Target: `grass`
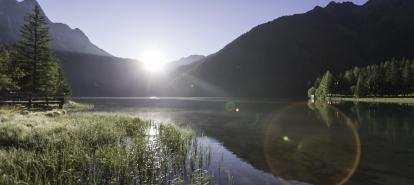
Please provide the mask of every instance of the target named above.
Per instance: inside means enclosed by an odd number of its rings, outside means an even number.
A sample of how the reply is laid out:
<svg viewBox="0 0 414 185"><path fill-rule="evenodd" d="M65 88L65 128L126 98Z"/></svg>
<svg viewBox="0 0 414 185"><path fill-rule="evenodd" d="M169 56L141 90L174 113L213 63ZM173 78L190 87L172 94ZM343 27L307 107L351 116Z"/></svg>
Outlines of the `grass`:
<svg viewBox="0 0 414 185"><path fill-rule="evenodd" d="M91 104L80 103L69 100L70 101L68 101L64 104L63 108L67 110L89 110L94 108L94 106L95 105Z"/></svg>
<svg viewBox="0 0 414 185"><path fill-rule="evenodd" d="M108 113L76 113L60 114L56 116L47 116L47 113L33 112L22 114L20 110L11 108L1 108L0 113L0 184L33 184L37 185L44 184L211 184L211 178L205 167L208 154L198 145L193 133L188 130L184 130L169 124L156 124L125 115L116 115Z"/></svg>
<svg viewBox="0 0 414 185"><path fill-rule="evenodd" d="M370 97L364 98L346 97L331 97L331 100L334 101L356 102L378 103L389 103L408 104L414 104L414 98L412 97L406 97L408 98L402 97Z"/></svg>

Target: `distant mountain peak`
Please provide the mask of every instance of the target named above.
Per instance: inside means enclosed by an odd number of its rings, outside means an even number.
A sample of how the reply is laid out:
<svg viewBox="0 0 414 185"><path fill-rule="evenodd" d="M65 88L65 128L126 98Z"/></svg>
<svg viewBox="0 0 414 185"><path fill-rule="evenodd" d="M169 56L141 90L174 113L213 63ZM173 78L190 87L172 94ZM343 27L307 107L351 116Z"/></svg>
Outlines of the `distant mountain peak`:
<svg viewBox="0 0 414 185"><path fill-rule="evenodd" d="M200 55L188 55L190 56L179 58L181 59L172 62L168 65L170 69L175 69L180 67L183 66L189 65L194 63L199 62L206 59L206 56Z"/></svg>
<svg viewBox="0 0 414 185"><path fill-rule="evenodd" d="M335 7L343 5L345 5L351 6L356 5L352 2L339 2L331 1L327 6L327 8L331 7Z"/></svg>
<svg viewBox="0 0 414 185"><path fill-rule="evenodd" d="M332 1L324 8L320 6L316 6L310 11L309 12L327 11L336 11L336 10L352 8L358 7L358 5L357 5L352 2L338 2Z"/></svg>

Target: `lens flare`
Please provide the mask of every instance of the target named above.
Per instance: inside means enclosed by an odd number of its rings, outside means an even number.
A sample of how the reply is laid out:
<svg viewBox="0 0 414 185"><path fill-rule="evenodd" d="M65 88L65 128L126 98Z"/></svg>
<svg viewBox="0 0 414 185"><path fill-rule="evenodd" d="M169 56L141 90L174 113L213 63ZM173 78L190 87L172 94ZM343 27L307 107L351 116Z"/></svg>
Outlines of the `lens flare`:
<svg viewBox="0 0 414 185"><path fill-rule="evenodd" d="M355 125L349 117L333 106L325 104L317 105L315 109L311 110L302 102L297 104L291 105L280 111L267 120L267 132L264 143L264 151L267 163L273 174L283 179L290 180L295 180L315 184L326 184L341 185L347 183L354 173L359 163L361 152L360 139ZM284 181L288 184L288 181Z"/></svg>

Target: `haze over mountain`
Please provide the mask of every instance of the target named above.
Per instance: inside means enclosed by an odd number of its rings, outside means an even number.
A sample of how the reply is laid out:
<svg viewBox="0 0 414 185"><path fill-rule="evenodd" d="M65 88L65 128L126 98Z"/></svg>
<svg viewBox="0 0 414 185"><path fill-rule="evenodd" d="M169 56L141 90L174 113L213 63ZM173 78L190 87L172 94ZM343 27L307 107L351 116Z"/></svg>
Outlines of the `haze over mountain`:
<svg viewBox="0 0 414 185"><path fill-rule="evenodd" d="M97 55L110 56L110 54L103 50L99 48L95 45L89 41L88 37L79 29L72 29L65 24L59 23L54 23L47 19L49 26L49 33L53 40L51 43L51 47L57 51L92 54ZM0 0L0 42L12 44L19 40L20 34L20 30L24 22L24 18L27 14L32 13L34 7L39 3L35 0L25 0L21 2L14 0Z"/></svg>
<svg viewBox="0 0 414 185"><path fill-rule="evenodd" d="M49 33L53 40L50 45L56 52L57 57L60 59L62 66L73 91L74 96L142 96L148 94L146 90L139 87L146 86L145 80L147 79L140 63L134 60L115 57L91 43L86 35L79 29L72 29L67 25L60 23L53 23L47 18L49 26ZM0 0L0 44L14 44L19 40L20 30L24 22L24 17L33 12L34 6L38 4L36 0L25 0L21 2L14 0Z"/></svg>
<svg viewBox="0 0 414 185"><path fill-rule="evenodd" d="M199 55L189 55L191 56L181 58L181 59L174 61L169 63L167 67L171 69L175 69L180 67L183 66L191 64L195 62L199 62L204 60L206 57L207 56Z"/></svg>
<svg viewBox="0 0 414 185"><path fill-rule="evenodd" d="M183 80L177 84L186 94L203 95L229 96L268 97L304 97L308 82L328 70L339 72L351 67L383 62L388 59L399 58L414 59L414 1L410 0L371 0L361 6L350 3L338 3L332 2L325 8L317 7L306 13L282 17L270 22L258 26L236 39L214 55L208 58L194 70L190 72L191 78L196 80L189 81ZM215 87L218 91L213 92L203 88L207 83L209 87Z"/></svg>

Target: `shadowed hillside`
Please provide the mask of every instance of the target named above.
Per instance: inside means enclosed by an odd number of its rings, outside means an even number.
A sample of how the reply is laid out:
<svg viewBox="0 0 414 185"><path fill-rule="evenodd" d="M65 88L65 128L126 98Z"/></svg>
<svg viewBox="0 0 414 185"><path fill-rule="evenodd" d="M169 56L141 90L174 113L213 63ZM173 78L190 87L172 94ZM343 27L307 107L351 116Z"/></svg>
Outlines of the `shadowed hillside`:
<svg viewBox="0 0 414 185"><path fill-rule="evenodd" d="M372 0L361 6L350 3L331 3L325 8L317 7L307 13L282 17L275 20L258 26L236 39L214 55L207 58L205 62L191 72L192 76L205 84L210 84L226 93L213 94L217 96L223 95L261 97L304 97L309 79L314 79L328 69L335 72L344 70L351 67L383 62L387 59L398 58L414 58L414 34L414 13L414 1L408 0ZM178 84L185 89L190 86L186 81ZM205 93L201 90L192 90L193 94Z"/></svg>
<svg viewBox="0 0 414 185"><path fill-rule="evenodd" d="M21 2L14 0L0 0L0 43L7 44L13 44L20 39L20 30L23 25L25 16L32 12L34 8L39 3L35 0L25 0ZM99 55L110 56L110 54L94 45L83 32L79 29L71 29L68 25L60 23L54 23L47 19L49 26L49 30L50 36L54 39L51 43L52 48L58 51L73 52L86 53L90 54Z"/></svg>

